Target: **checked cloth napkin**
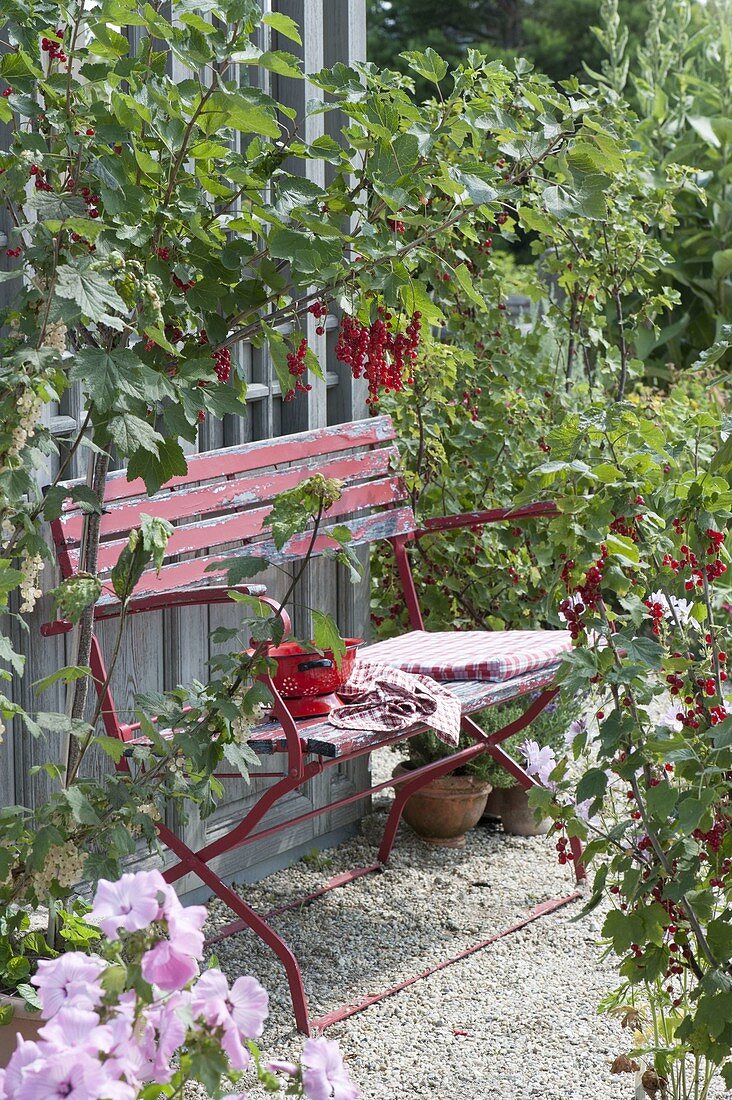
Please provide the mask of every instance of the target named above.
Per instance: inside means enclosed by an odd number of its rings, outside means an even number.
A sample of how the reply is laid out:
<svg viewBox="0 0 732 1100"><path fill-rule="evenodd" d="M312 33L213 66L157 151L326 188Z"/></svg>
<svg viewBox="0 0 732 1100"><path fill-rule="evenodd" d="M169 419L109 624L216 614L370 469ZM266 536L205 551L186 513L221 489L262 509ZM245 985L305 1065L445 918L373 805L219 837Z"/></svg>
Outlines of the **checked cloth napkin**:
<svg viewBox="0 0 732 1100"><path fill-rule="evenodd" d="M421 722L433 729L441 740L452 746L458 746L460 731L461 703L448 689L425 676L408 674L398 669L371 663L367 664L357 661L348 681L338 692L345 705L330 712L329 723L343 729L395 732L401 731Z"/></svg>
<svg viewBox="0 0 732 1100"><path fill-rule="evenodd" d="M571 636L567 630L509 630L505 631L471 631L437 632L415 631L365 647L359 654L360 661L395 667L409 673L431 677L440 681L463 680L503 681L558 663L562 655L572 648Z"/></svg>

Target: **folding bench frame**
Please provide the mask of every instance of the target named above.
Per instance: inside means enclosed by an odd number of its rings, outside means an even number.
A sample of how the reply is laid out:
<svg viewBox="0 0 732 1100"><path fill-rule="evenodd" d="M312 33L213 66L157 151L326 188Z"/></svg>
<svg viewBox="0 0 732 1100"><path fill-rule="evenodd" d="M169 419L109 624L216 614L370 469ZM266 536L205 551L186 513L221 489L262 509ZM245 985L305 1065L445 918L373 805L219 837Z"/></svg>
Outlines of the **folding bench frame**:
<svg viewBox="0 0 732 1100"><path fill-rule="evenodd" d="M208 942L212 943L243 929L250 929L274 951L286 970L297 1029L309 1035L343 1019L410 983L373 995L357 1005L345 1005L316 1020L310 1017L300 967L293 951L267 920L386 866L407 799L432 780L449 773L487 752L527 790L537 784L501 747L503 741L528 727L558 693L552 684L559 660L549 667L504 681L454 681L449 686L462 699L462 728L474 743L451 755L370 788L356 792L273 825L256 828L279 801L327 769L412 737L428 728L423 723L394 735L340 731L323 720L295 721L269 676L274 722L253 731L249 745L261 755L286 752L286 770L256 774L276 781L262 793L255 806L226 835L194 851L164 823L156 823L160 839L180 861L164 873L170 884L191 872L238 916ZM261 916L220 879L209 863L217 857L390 787L397 788L375 863L337 875L316 891ZM370 469L360 453L351 475L355 482L371 475L372 481L344 490L345 510L382 504L388 509L377 516L346 521L355 531L354 543L386 538L393 548L412 630L425 629L407 550L409 541L443 530L555 513L552 504L535 504L511 510L500 509L433 520L418 529L410 509L398 504L407 495L402 482L392 476L375 481L374 474L383 473L383 447L377 465ZM261 462L288 461L285 472L303 477L335 464L331 453L349 447L380 445L395 438L389 417L380 418L192 457L188 481L201 483L211 469L217 491L222 489L221 472L229 462L232 499L241 500L242 473L257 468L256 451L266 451ZM193 586L212 558L197 558L164 566L184 587L166 587L165 578L143 577L143 593L132 598L128 613L227 601L229 586ZM127 490L117 477L107 497L117 502L103 522L112 538L131 527L135 508L154 514L180 515L185 498L179 491L145 499L135 483ZM139 723L124 724L117 715L99 640L94 635L90 661L106 733L132 745L139 740ZM52 526L63 576L71 576L78 565L78 550L84 533L71 505L66 516ZM470 714L538 692L522 716L488 737ZM168 554L177 552L216 542L216 527L199 523L205 509L201 489L196 487L195 507L199 521L175 532ZM541 905L507 933L573 899L573 895ZM95 608L95 617L102 621L119 615L119 605L108 598ZM103 568L111 569L123 543L109 541L100 557ZM580 841L573 837L571 845L577 882L585 878ZM71 624L61 620L41 628L44 636L70 631ZM276 608L260 586L236 586ZM259 542L245 548L270 557L272 546ZM217 541L231 545L231 528L225 522ZM211 510L221 515L222 500L220 491ZM219 779L240 779L239 773L218 772ZM325 531L317 543L320 550L331 544ZM117 768L130 771L129 760L123 755ZM452 962L492 941L488 940L455 957ZM252 533L252 523L242 522L244 536ZM195 533L206 525L205 544ZM314 454L320 463L302 462Z"/></svg>

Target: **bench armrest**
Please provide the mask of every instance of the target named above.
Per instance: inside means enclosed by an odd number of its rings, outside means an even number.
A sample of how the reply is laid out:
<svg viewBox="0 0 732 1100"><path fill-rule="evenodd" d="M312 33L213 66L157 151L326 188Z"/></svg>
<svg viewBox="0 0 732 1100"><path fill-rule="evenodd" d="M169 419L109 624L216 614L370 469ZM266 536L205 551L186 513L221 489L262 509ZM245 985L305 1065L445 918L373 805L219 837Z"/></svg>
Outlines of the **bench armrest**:
<svg viewBox="0 0 732 1100"><path fill-rule="evenodd" d="M449 530L475 526L483 526L490 523L509 521L541 516L554 516L560 514L556 504L552 501L532 503L511 508L500 508L428 519L424 522L424 526L414 531L413 537L417 539L443 530Z"/></svg>

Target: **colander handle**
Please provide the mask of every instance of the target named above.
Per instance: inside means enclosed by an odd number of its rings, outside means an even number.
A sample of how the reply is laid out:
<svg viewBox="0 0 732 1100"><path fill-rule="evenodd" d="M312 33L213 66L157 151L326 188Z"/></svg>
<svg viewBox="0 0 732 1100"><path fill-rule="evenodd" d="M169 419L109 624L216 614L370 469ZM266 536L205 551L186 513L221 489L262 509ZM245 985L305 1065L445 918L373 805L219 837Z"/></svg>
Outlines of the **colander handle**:
<svg viewBox="0 0 732 1100"><path fill-rule="evenodd" d="M334 667L334 662L331 660L326 658L322 658L300 663L297 667L298 672L304 672L316 669L329 669Z"/></svg>

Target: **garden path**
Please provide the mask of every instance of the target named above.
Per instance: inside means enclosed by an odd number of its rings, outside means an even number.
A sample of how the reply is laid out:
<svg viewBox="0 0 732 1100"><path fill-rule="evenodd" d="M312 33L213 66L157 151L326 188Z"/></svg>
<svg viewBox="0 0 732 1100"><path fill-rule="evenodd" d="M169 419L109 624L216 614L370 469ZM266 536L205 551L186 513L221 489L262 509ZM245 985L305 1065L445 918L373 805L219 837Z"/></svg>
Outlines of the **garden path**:
<svg viewBox="0 0 732 1100"><path fill-rule="evenodd" d="M337 1039L366 1100L626 1100L633 1095L631 1079L608 1074L613 1057L625 1049L619 1024L596 1013L597 1002L613 985L612 961L602 961L598 944L601 913L573 922L581 903L574 903L353 1017L328 1029L327 1036ZM402 825L387 874L368 876L328 894L300 912L287 912L272 922L291 944L297 944L314 1015L391 985L511 925L538 902L570 893L574 886L566 868L558 867L550 838L509 838L499 828L481 825L470 834L464 851L428 847ZM309 858L242 892L261 911L313 890L338 871L373 861L389 798L374 799L374 811L364 822L362 834L338 848ZM298 1054L303 1041L292 1026L286 987L280 967L248 932L215 945L220 964L230 979L253 972L271 992L271 1015L261 1044L264 1052L280 1058ZM374 772L386 779L396 759L389 750L375 755ZM211 906L211 927L230 919L217 902ZM248 1100L259 1100L267 1094L256 1089L247 1092Z"/></svg>

